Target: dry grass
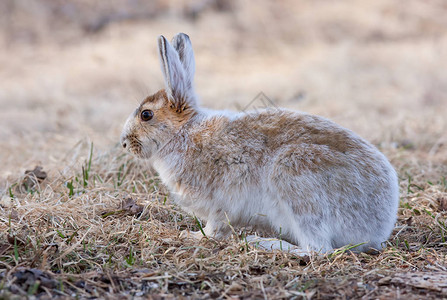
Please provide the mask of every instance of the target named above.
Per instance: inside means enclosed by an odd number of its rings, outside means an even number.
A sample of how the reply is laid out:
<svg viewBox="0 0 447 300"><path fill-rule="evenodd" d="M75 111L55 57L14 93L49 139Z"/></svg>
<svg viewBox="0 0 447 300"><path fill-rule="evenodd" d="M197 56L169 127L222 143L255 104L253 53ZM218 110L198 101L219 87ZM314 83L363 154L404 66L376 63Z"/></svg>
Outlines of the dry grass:
<svg viewBox="0 0 447 300"><path fill-rule="evenodd" d="M89 170L89 145L79 145L86 158L81 165L71 168L67 173L49 177L40 184L28 189L20 185L24 180L20 178L7 195L3 195L0 229L2 233L0 252L2 275L2 296L35 294L42 297L79 295L83 297L164 295L173 297L188 296L193 298L224 297L255 297L280 298L287 297L322 298L343 297L356 298L395 297L437 298L446 296L445 286L432 284L421 289L416 283L410 284L407 277L411 275L436 276L447 271L445 239L446 234L447 186L446 177L425 181L407 177L402 179L402 200L398 224L386 250L377 255L353 254L341 249L329 255L302 258L280 251L264 251L244 242L244 232L240 231L231 241L222 242L204 239L200 242L179 236L182 229L199 230L198 225L192 217L185 214L169 200L169 196L159 182L143 165L117 149L101 154L94 150ZM411 150L401 149L399 155L411 155ZM405 168L408 174L412 168Z"/></svg>
<svg viewBox="0 0 447 300"><path fill-rule="evenodd" d="M208 7L193 20L187 3L182 10L171 1L158 1L156 7L133 1L127 9L128 19L119 18L94 31L89 26L120 11L121 2L82 1L72 2L11 0L0 3L0 65L0 198L0 298L20 298L31 294L42 298L87 297L222 298L413 298L447 298L446 274L447 268L446 228L447 204L447 121L444 110L447 105L447 25L444 17L447 9L442 1L366 1L284 1L275 5L263 0L254 8L249 2L228 2L228 7ZM125 154L116 145L123 121L143 96L163 86L155 46L156 36L162 33L168 36L180 31L189 33L196 49L197 69L197 87L204 105L215 108L241 108L261 91L276 101L278 105L324 115L357 132L378 146L389 158L399 174L401 189L401 205L398 223L386 249L378 255L353 254L343 248L331 254L304 258L280 251L263 251L245 243L242 229L230 240L222 242L204 239L198 242L179 235L183 229L199 230L197 222L173 204L168 194L148 165ZM40 182L24 171L41 164L49 176Z"/></svg>

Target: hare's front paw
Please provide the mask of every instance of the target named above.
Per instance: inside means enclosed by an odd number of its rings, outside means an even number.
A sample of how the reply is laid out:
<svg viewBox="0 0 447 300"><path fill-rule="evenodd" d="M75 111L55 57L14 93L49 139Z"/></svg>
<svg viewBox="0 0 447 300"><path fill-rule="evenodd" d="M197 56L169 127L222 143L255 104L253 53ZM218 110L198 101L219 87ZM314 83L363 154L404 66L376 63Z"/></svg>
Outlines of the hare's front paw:
<svg viewBox="0 0 447 300"><path fill-rule="evenodd" d="M180 235L180 237L193 238L199 240L205 237L208 238L218 239L219 240L227 238L230 234L230 228L226 224L222 222L208 221L207 225L203 228L203 233L200 231L195 232L187 230L183 231Z"/></svg>
<svg viewBox="0 0 447 300"><path fill-rule="evenodd" d="M225 222L221 221L217 221L214 219L208 221L206 226L204 228L204 232L207 237L212 238L219 240L222 240L228 238L231 232L230 227Z"/></svg>
<svg viewBox="0 0 447 300"><path fill-rule="evenodd" d="M180 233L180 237L193 239L200 240L205 237L201 231L199 231L195 232L195 231L184 230Z"/></svg>

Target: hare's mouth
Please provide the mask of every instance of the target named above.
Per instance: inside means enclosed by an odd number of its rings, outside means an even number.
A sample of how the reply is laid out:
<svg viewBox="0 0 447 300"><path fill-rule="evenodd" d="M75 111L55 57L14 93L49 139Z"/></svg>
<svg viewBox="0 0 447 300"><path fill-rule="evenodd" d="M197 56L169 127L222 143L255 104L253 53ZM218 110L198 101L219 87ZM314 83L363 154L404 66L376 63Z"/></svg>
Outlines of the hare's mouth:
<svg viewBox="0 0 447 300"><path fill-rule="evenodd" d="M142 142L138 139L137 138L133 138L128 140L128 144L129 144L127 148L129 152L135 155L140 156L142 155L142 150L143 146Z"/></svg>

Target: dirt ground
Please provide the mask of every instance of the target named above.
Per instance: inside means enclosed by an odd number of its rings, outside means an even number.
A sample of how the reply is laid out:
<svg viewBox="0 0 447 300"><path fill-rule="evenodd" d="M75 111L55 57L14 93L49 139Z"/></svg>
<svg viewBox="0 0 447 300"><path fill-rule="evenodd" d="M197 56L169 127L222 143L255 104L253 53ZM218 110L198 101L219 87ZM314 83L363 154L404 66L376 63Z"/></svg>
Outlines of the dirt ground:
<svg viewBox="0 0 447 300"><path fill-rule="evenodd" d="M297 1L156 1L149 3L137 0L114 1L4 0L0 5L0 297L12 298L33 295L40 297L108 297L263 298L425 298L447 298L447 252L446 247L447 181L447 4L443 1L390 0L344 1L311 0ZM169 39L177 32L186 32L192 40L196 58L196 88L203 106L216 109L241 110L261 92L279 106L325 116L354 131L377 146L390 160L399 174L401 189L401 205L398 224L386 250L377 256L351 254L343 250L332 255L302 259L286 253L263 251L251 248L236 237L229 243L207 240L199 243L179 237L179 230L198 227L195 221L170 202L169 196L147 165L125 154L118 145L119 135L127 117L145 96L163 88L156 43L158 35L163 34ZM26 170L31 170L40 165L48 175L41 182L24 184Z"/></svg>

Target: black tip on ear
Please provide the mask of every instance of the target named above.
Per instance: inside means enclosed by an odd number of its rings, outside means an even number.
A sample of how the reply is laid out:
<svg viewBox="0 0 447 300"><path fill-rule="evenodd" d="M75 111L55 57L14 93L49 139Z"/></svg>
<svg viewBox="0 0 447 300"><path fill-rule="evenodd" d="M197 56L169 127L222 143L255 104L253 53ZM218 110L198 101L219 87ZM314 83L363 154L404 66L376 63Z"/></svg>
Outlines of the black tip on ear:
<svg viewBox="0 0 447 300"><path fill-rule="evenodd" d="M167 41L165 37L162 35L161 34L158 38L158 43L161 47L161 45L165 45Z"/></svg>

